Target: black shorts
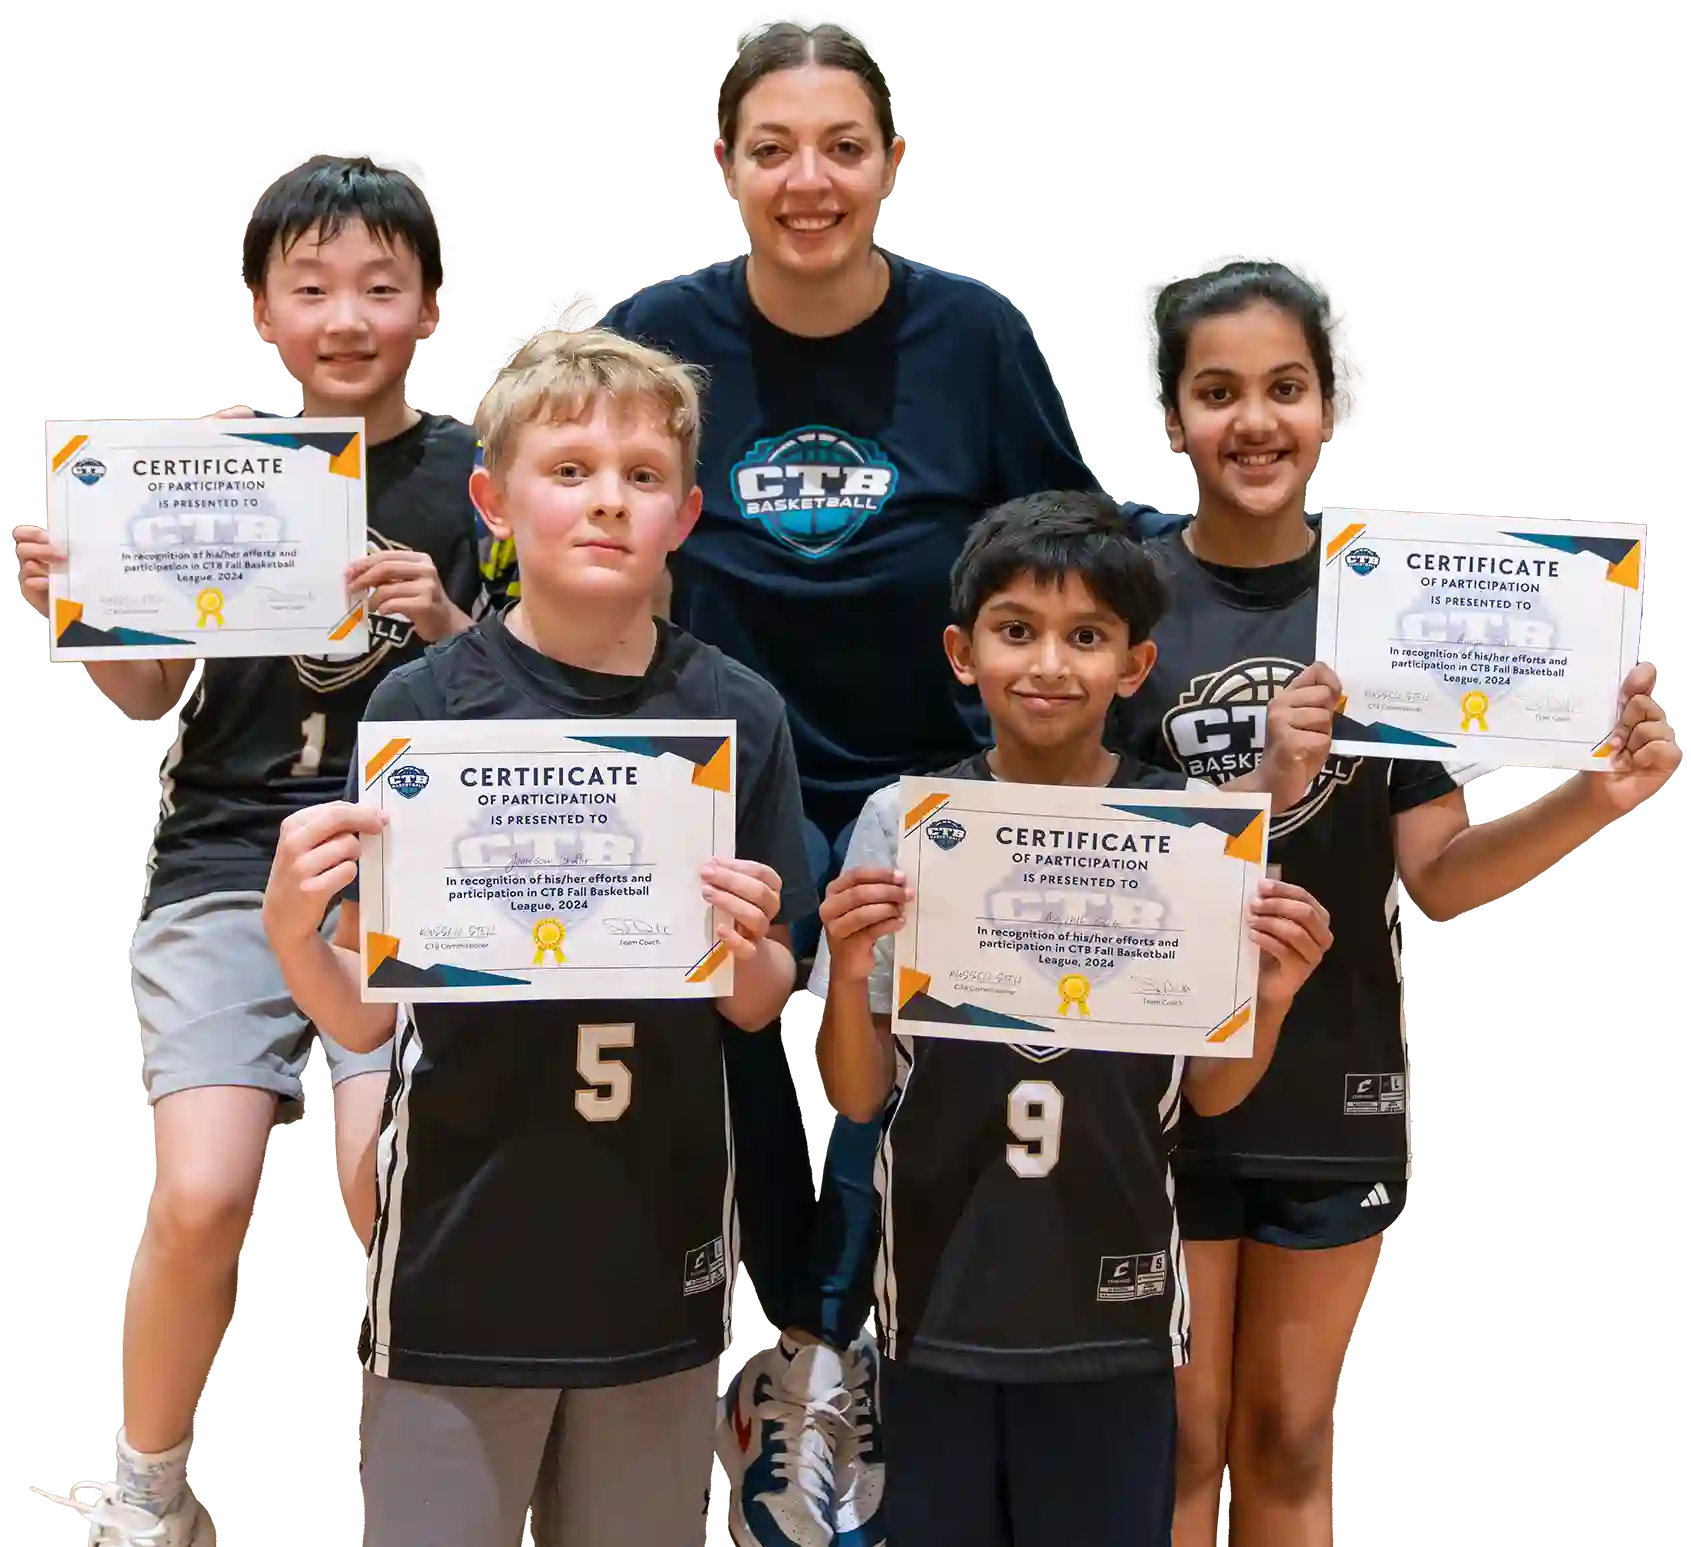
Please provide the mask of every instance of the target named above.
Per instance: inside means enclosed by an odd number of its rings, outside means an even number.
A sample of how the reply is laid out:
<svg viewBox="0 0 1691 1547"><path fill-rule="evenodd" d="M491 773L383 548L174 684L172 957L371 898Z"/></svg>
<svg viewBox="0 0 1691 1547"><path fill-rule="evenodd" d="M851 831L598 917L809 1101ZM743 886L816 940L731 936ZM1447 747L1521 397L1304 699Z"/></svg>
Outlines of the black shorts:
<svg viewBox="0 0 1691 1547"><path fill-rule="evenodd" d="M937 1547L1168 1547L1173 1520L1175 1419L1173 1373L1168 1369L1092 1381L1005 1383L943 1375L888 1359L881 1363L880 1400L886 1487L883 1503L888 1542Z"/></svg>
<svg viewBox="0 0 1691 1547"><path fill-rule="evenodd" d="M1195 1242L1247 1239L1284 1249L1317 1250L1350 1245L1382 1233L1402 1213L1407 1201L1407 1180L1368 1183L1296 1180L1226 1176L1183 1175L1177 1178L1175 1203L1182 1237Z"/></svg>

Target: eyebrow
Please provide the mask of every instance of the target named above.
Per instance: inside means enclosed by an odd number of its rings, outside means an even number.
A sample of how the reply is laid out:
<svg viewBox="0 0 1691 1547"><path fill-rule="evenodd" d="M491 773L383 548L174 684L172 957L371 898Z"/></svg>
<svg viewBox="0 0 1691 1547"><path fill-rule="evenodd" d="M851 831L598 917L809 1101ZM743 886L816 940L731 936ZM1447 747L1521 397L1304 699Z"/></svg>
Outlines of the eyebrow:
<svg viewBox="0 0 1691 1547"><path fill-rule="evenodd" d="M1311 368L1308 362L1294 360L1274 366L1265 375L1278 375L1296 371L1307 374ZM1235 376L1242 373L1235 368L1228 366L1207 366L1194 373L1194 380L1210 375Z"/></svg>
<svg viewBox="0 0 1691 1547"><path fill-rule="evenodd" d="M1042 611L1035 605L1011 597L999 597L990 601L981 608L981 613L1045 617ZM1091 625L1110 622L1114 615L1103 609L1093 609L1068 620L1070 626Z"/></svg>
<svg viewBox="0 0 1691 1547"><path fill-rule="evenodd" d="M846 132L861 132L867 127L862 121L854 119L837 122L826 126L822 131L825 136ZM790 126L776 122L753 124L746 132L750 135L761 133L785 134L790 135L794 132Z"/></svg>

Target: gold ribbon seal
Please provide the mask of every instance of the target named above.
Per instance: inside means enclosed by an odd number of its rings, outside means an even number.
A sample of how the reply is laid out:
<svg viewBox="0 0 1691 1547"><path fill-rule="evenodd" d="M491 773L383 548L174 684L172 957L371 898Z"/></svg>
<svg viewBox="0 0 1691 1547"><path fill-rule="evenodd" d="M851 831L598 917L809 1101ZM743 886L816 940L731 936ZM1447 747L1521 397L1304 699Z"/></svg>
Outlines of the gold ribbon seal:
<svg viewBox="0 0 1691 1547"><path fill-rule="evenodd" d="M200 591L195 599L199 612L195 627L205 627L208 621L213 621L220 629L224 624L222 609L225 599L221 591L213 587L208 587Z"/></svg>
<svg viewBox="0 0 1691 1547"><path fill-rule="evenodd" d="M1083 1016L1090 1017L1088 998L1090 990L1089 980L1081 974L1070 974L1060 978L1058 986L1061 998L1059 1015L1067 1016L1072 1005Z"/></svg>
<svg viewBox="0 0 1691 1547"><path fill-rule="evenodd" d="M554 956L556 965L565 965L565 958L562 947L565 937L565 926L556 918L545 918L535 924L532 931L536 949L532 965L540 966L549 952Z"/></svg>
<svg viewBox="0 0 1691 1547"><path fill-rule="evenodd" d="M1477 723L1477 729L1481 732L1488 732L1485 716L1489 705L1489 700L1485 692L1473 691L1464 695L1461 701L1461 707L1463 716L1460 726L1461 731L1468 731L1471 725Z"/></svg>

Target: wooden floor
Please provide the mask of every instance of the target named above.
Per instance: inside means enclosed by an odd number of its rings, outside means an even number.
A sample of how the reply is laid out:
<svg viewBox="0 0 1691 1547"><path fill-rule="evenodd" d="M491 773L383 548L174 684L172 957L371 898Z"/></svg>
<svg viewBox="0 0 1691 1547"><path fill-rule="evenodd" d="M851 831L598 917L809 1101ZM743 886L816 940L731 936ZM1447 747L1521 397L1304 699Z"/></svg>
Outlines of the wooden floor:
<svg viewBox="0 0 1691 1547"><path fill-rule="evenodd" d="M1680 1542L1686 1534L1686 1193L1665 1189L1420 1189L1393 1246L1346 1379L1339 1428L1339 1486L1345 1547L1383 1547L1422 1542ZM242 1268L233 1328L201 1423L200 1472L216 1505L223 1547L289 1547L357 1541L357 1497L350 1477L356 1378L349 1352L358 1283L333 1210L324 1133L308 1127L277 1132L263 1209Z"/></svg>

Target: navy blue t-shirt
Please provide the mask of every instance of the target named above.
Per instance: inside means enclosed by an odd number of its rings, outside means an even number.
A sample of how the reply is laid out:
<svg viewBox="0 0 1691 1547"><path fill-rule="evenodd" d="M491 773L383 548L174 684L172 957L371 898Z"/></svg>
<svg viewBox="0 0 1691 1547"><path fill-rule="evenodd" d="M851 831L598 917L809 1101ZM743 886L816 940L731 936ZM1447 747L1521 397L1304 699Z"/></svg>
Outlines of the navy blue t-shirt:
<svg viewBox="0 0 1691 1547"><path fill-rule="evenodd" d="M830 836L855 818L869 793L901 775L956 763L988 739L978 697L955 682L942 651L950 569L974 520L1003 500L1043 490L1098 488L1080 453L1050 373L1024 317L986 285L887 254L892 283L880 308L845 334L802 338L770 324L750 301L743 257L647 288L609 310L603 324L707 370L700 472L704 515L672 561L674 621L773 683L787 703L807 813Z"/></svg>

